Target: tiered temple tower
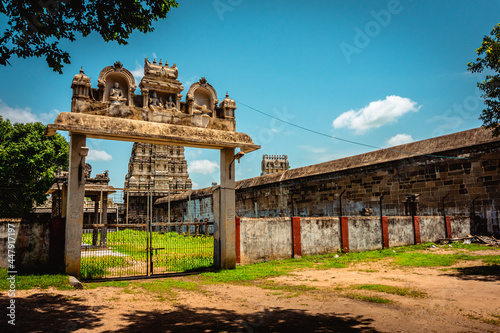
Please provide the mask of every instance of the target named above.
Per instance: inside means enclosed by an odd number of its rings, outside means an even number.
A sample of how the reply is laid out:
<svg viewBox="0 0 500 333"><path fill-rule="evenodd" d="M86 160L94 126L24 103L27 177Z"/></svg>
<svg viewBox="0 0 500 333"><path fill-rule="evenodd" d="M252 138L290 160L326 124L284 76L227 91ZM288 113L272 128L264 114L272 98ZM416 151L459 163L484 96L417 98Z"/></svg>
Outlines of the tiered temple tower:
<svg viewBox="0 0 500 333"><path fill-rule="evenodd" d="M148 193L152 193L153 201L159 198L187 191L192 188L192 183L189 177L183 147L175 146L169 146L141 143L134 143L129 163L128 174L126 175L125 188L128 193L125 193L125 204L128 199L129 221L146 218L147 214L147 197Z"/></svg>
<svg viewBox="0 0 500 333"><path fill-rule="evenodd" d="M263 156L261 167L261 175L263 175L285 171L289 169L289 163L287 155L267 155L267 154Z"/></svg>

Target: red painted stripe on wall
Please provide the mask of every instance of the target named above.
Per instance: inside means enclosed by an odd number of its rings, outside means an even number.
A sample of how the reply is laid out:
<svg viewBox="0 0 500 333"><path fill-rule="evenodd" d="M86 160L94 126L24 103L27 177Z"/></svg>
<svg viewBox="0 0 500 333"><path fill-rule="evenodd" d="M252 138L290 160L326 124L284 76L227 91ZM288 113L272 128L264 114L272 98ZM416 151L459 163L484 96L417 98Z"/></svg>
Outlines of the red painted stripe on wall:
<svg viewBox="0 0 500 333"><path fill-rule="evenodd" d="M236 263L241 263L241 259L240 256L241 252L240 241L240 217L236 217L235 220L235 241L236 259Z"/></svg>
<svg viewBox="0 0 500 333"><path fill-rule="evenodd" d="M446 229L446 238L452 238L451 225L451 220L449 216L447 216L445 217Z"/></svg>
<svg viewBox="0 0 500 333"><path fill-rule="evenodd" d="M345 252L349 252L349 244L348 225L348 217L341 217L341 242L342 250Z"/></svg>
<svg viewBox="0 0 500 333"><path fill-rule="evenodd" d="M389 242L388 223L388 218L385 216L383 216L381 220L382 224L382 234L383 244L383 248L389 248Z"/></svg>
<svg viewBox="0 0 500 333"><path fill-rule="evenodd" d="M301 256L301 236L300 221L300 217L292 217L292 227L293 247L293 257L296 258L300 258Z"/></svg>
<svg viewBox="0 0 500 333"><path fill-rule="evenodd" d="M414 216L413 218L414 234L414 243L417 244L421 244L420 227L419 218L418 216Z"/></svg>

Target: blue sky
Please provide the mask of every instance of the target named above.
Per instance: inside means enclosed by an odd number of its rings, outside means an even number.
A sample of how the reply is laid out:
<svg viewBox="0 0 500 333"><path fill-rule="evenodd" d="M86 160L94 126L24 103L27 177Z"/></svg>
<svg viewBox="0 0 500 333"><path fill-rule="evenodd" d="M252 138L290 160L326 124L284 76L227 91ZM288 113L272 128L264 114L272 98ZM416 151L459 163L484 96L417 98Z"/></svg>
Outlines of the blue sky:
<svg viewBox="0 0 500 333"><path fill-rule="evenodd" d="M483 106L476 84L483 76L468 73L466 64L476 58L475 49L479 47L483 38L500 20L500 0L452 1L403 0L363 1L310 1L191 0L179 2L179 8L173 9L164 21L156 22L154 33L134 33L126 46L104 42L96 35L60 44L71 53L71 65L65 66L63 75L52 72L43 59L11 59L12 66L0 67L0 114L14 121L26 122L33 121L52 122L58 112L71 110L71 79L82 66L96 88L100 70L118 61L135 74L138 86L145 57L177 64L185 95L190 85L204 76L217 91L219 99L223 99L227 90L237 102L236 118L238 131L249 134L263 149L246 155L236 167L237 180L260 175L260 162L263 154L286 154L294 168L375 150L311 133L267 117L245 106L241 103L290 122L332 136L380 147L420 140L481 126L478 117ZM88 140L94 174L109 170L112 186L123 187L132 143L96 140ZM219 181L219 151L187 148L186 153L191 178L198 189Z"/></svg>

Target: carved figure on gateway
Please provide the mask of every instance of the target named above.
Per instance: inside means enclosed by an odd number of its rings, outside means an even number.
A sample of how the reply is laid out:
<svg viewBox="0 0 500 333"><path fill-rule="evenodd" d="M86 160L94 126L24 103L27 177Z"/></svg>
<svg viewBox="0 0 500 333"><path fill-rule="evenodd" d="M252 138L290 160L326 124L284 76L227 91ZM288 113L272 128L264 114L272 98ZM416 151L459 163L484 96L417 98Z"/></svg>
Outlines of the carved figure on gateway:
<svg viewBox="0 0 500 333"><path fill-rule="evenodd" d="M234 112L236 108L236 102L227 96L220 103L215 90L204 77L197 82L191 85L186 95L186 100L182 101L184 87L178 80L178 69L176 65L169 66L167 62L150 62L145 58L144 75L139 84L140 94L136 95L136 85L134 75L119 62L115 62L113 66L107 66L100 72L97 89L91 87L90 79L82 70L74 78L71 86L73 90L72 112L85 113L90 115L107 116L171 124L229 131L235 132L235 121Z"/></svg>
<svg viewBox="0 0 500 333"><path fill-rule="evenodd" d="M110 95L109 99L113 101L112 103L115 104L122 104L125 100L126 102L126 98L123 97L123 95L122 91L118 82L115 82L113 87L110 93Z"/></svg>

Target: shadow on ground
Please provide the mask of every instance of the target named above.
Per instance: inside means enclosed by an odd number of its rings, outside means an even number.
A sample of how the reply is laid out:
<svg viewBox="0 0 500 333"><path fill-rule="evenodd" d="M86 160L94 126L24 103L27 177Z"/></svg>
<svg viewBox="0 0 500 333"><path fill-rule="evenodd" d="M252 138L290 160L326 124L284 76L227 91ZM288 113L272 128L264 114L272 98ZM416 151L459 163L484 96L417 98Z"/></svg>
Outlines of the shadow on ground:
<svg viewBox="0 0 500 333"><path fill-rule="evenodd" d="M473 280L487 282L496 282L500 281L500 265L485 265L483 266L477 266L458 268L456 269L456 273L450 274L445 274L447 275L456 277L463 280Z"/></svg>
<svg viewBox="0 0 500 333"><path fill-rule="evenodd" d="M234 311L210 308L192 308L180 306L170 311L138 311L128 314L123 314L125 326L106 331L106 333L119 332L239 332L377 332L372 326L372 320L360 316L354 317L344 314L310 314L303 310L274 308L245 315L241 315Z"/></svg>
<svg viewBox="0 0 500 333"><path fill-rule="evenodd" d="M85 328L90 330L103 325L99 318L105 308L99 307L86 306L82 304L83 299L76 297L60 295L56 295L48 293L39 293L24 297L15 297L15 326L11 325L6 322L11 319L6 315L11 298L8 297L8 292L0 294L0 307L2 310L2 317L0 321L1 332L71 332L81 328Z"/></svg>

